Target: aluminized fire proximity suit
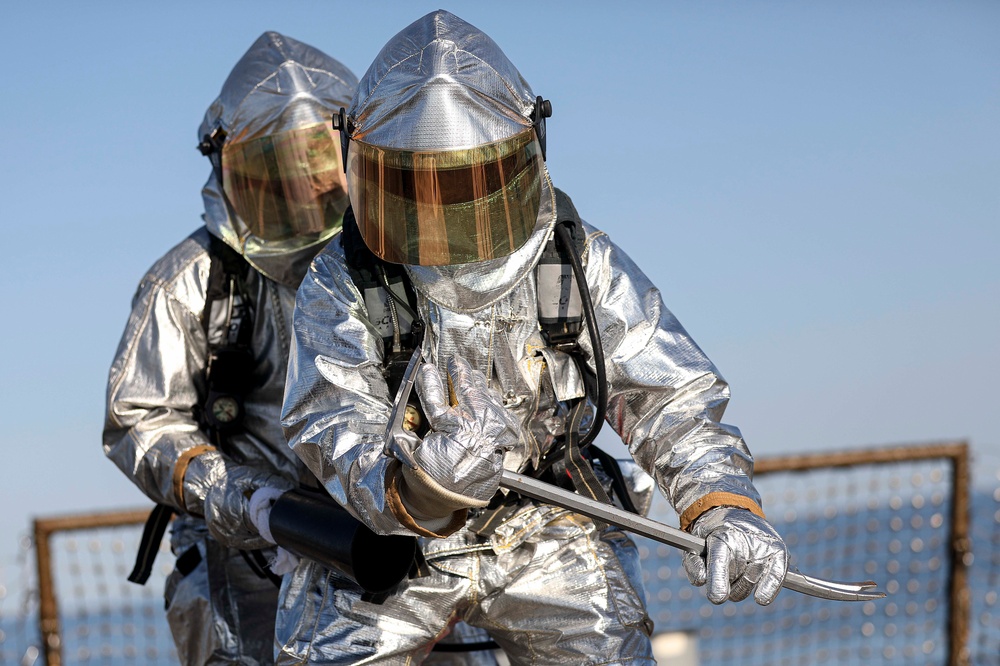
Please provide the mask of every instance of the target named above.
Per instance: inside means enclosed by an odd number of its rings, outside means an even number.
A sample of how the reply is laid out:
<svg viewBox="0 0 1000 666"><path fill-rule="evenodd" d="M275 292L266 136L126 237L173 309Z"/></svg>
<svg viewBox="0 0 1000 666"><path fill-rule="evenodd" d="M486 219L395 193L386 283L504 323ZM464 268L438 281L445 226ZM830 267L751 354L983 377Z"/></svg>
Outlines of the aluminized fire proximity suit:
<svg viewBox="0 0 1000 666"><path fill-rule="evenodd" d="M348 116L352 124L348 176L352 204L364 242L379 258L403 265L416 293L417 312L426 325L417 391L432 426L415 453L421 468L386 450L387 423L393 400L383 375L383 330L351 277L342 242L331 243L315 260L298 293L282 421L293 449L337 500L378 533L419 534L429 573L408 579L381 604L369 603L337 573L304 560L283 586L277 622L278 663L415 664L456 619L487 630L516 664L653 664L637 550L625 533L566 510L525 498L497 527L477 535L470 527L497 486L498 466L519 472L535 466L566 432L568 404L586 396L584 378L573 358L549 345L540 330L536 267L557 220L577 216L568 198L551 185L532 120L537 98L496 44L473 26L442 10L420 19L389 41L363 78ZM705 560L693 556L688 572L715 602L746 597L759 579L775 587L757 599L768 603L784 574L784 545L762 517L752 478L752 458L738 430L720 422L730 396L726 382L662 302L659 291L605 233L584 223L583 261L605 358L609 423L680 514L682 525L718 541ZM593 372L594 350L586 330L578 338L583 358ZM446 188L472 182L466 199ZM702 520L715 516L730 516L730 526ZM449 409L444 376L455 382ZM449 201L474 202L461 211Z"/></svg>
<svg viewBox="0 0 1000 666"><path fill-rule="evenodd" d="M200 141L216 132L222 155L204 189L205 224L160 259L142 279L132 303L132 311L110 371L103 444L106 454L150 499L176 509L170 546L187 565L171 574L166 589L167 615L182 663L188 664L273 664L276 585L252 570L239 550L269 549L247 516L247 498L258 487L286 489L314 479L288 448L279 421L288 358L295 292L312 258L339 229L347 203L337 135L328 129L333 112L350 101L358 80L345 66L316 49L271 31L262 35L235 66L199 128ZM228 336L229 298L211 301L209 321L203 321L212 262L209 251L214 235L249 262L233 292L237 307L249 299L252 325L249 331L250 364L242 425L230 434L216 439L199 415L205 407L209 345ZM324 146L322 161L271 179L253 171L263 153L272 157L302 147ZM285 206L283 215L253 208L252 201L279 201Z"/></svg>

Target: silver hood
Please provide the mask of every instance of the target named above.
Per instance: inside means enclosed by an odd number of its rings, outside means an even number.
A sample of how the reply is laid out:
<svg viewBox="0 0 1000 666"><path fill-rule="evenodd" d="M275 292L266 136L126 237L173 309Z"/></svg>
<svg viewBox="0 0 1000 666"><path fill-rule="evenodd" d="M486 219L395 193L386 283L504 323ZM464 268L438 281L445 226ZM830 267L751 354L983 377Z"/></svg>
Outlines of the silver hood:
<svg viewBox="0 0 1000 666"><path fill-rule="evenodd" d="M217 99L210 105L198 130L198 141L219 127L229 135L248 139L320 122L328 122L339 109L349 105L357 84L357 78L341 63L315 48L271 30L261 35L237 63L226 80ZM297 286L323 242L290 253L245 252L249 231L244 223L229 214L217 177L213 171L203 189L204 221L210 232L241 253L259 271L274 280L293 287Z"/></svg>
<svg viewBox="0 0 1000 666"><path fill-rule="evenodd" d="M438 10L418 19L388 41L360 81L358 91L348 114L356 125L351 138L376 146L409 150L453 150L496 142L517 134L533 126L530 118L536 99L532 89L496 43L481 30L445 10ZM478 310L507 294L535 265L550 235L556 212L552 184L545 172L542 179L542 194L535 229L525 244L511 255L491 260L451 266L406 266L415 288L431 301L458 312Z"/></svg>
<svg viewBox="0 0 1000 666"><path fill-rule="evenodd" d="M536 101L531 88L495 42L479 29L447 11L438 10L423 17L403 29L385 45L360 81L357 94L348 114L356 127L351 137L379 147L413 150L451 150L480 145L507 138L531 127L530 115Z"/></svg>

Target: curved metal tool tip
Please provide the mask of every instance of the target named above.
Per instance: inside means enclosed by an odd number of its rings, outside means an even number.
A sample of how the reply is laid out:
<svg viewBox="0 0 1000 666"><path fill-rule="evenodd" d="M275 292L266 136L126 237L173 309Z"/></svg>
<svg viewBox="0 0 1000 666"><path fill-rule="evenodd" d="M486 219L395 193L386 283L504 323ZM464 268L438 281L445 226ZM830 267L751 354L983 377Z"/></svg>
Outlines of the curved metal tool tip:
<svg viewBox="0 0 1000 666"><path fill-rule="evenodd" d="M871 581L857 582L833 582L807 576L796 571L788 573L783 584L784 587L795 591L819 598L844 601L867 601L880 599L886 597L886 593L874 589L878 585Z"/></svg>

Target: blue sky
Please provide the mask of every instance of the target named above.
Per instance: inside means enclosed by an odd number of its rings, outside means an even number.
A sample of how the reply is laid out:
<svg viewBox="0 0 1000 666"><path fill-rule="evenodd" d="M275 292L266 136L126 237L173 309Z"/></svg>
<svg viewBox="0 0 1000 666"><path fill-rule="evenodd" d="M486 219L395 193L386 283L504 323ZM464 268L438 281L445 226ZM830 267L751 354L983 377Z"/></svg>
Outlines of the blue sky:
<svg viewBox="0 0 1000 666"><path fill-rule="evenodd" d="M998 467L997 380L1000 368L1000 4L989 2L776 2L650 3L624 2L452 2L443 6L488 32L501 46L536 91L554 103L549 128L549 170L587 220L607 231L661 287L665 301L732 383L733 399L726 420L741 427L754 453L765 455L967 437L980 460ZM5 251L0 267L2 383L0 562L9 561L16 535L28 529L30 516L144 504L144 499L102 454L100 443L106 376L137 283L147 266L200 224L200 190L210 166L195 150L197 124L234 63L262 31L273 29L325 50L361 75L387 39L439 3L414 2L62 3L40 1L2 4L4 91L0 117L0 213Z"/></svg>

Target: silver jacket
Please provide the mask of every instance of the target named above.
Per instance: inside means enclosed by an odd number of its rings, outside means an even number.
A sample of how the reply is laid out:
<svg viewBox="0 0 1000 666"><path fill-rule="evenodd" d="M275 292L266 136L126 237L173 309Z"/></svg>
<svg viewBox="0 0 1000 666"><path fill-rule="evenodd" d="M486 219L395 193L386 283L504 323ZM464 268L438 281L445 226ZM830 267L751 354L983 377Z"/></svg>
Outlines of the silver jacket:
<svg viewBox="0 0 1000 666"><path fill-rule="evenodd" d="M605 233L586 225L585 270L605 353L609 400L607 420L679 513L713 491L739 495L758 505L761 500L752 483L752 459L738 429L720 422L729 398L729 386L661 300L659 291ZM383 533L407 533L386 502L386 478L391 459L383 453L385 430L392 399L381 373L383 353L381 336L367 319L364 301L350 278L340 244L334 242L316 258L298 293L283 420L291 447L326 487L328 492L374 530ZM538 328L534 266L555 222L555 189L546 181L536 232L521 249L505 259L451 267L407 267L418 296L420 314L428 324L423 354L442 369L452 355L461 355L490 378L528 434L505 458L505 467L519 472L546 452L563 432L566 401L584 396L583 379L570 356L547 347ZM585 330L578 339L589 363L591 343Z"/></svg>
<svg viewBox="0 0 1000 666"><path fill-rule="evenodd" d="M247 270L246 289L252 304L254 326L251 345L256 360L251 388L245 396L245 427L230 437L231 457L204 453L191 462L184 477L184 498L175 497L172 478L179 456L194 446L210 444L194 416L205 397L205 374L209 335L221 335L226 302L213 302L210 325L202 325L210 265L209 232L241 253L245 224L229 215L214 170L203 190L205 228L195 232L156 263L143 278L133 300L132 312L110 370L103 442L105 452L150 499L201 515L209 488L226 482L226 469L238 461L244 470L237 486L262 485L270 474L298 484L304 467L287 449L278 419L283 392L295 291L309 261L320 248L307 248L304 256L247 257L256 270ZM302 114L318 114L325 108L330 113L349 102L357 79L337 61L309 46L274 32L264 33L238 62L199 127L199 138L219 127L230 135L253 136L278 132L316 119ZM246 500L234 495L234 506ZM245 469L258 471L259 479Z"/></svg>
<svg viewBox="0 0 1000 666"><path fill-rule="evenodd" d="M420 539L431 574L407 581L379 607L368 604L335 574L305 560L283 586L276 624L278 663L373 664L418 662L453 617L488 630L515 663L652 663L649 641L652 625L645 613L638 557L634 544L616 529L600 530L590 521L555 507L525 501L484 540L465 527L444 538ZM728 400L728 386L664 305L657 290L606 234L586 225L585 269L606 355L609 390L608 420L679 511L715 490L739 495L759 504L751 479L752 461L738 430L719 422ZM367 317L364 302L348 275L341 246L334 241L317 257L298 294L283 418L291 445L333 496L377 532L408 533L387 503L386 478L394 462L382 452L391 399L381 373L382 337ZM440 367L459 354L488 376L522 424L523 437L505 457L505 467L520 471L542 455L565 430L566 402L585 395L582 378L572 358L545 346L537 320L535 264L554 223L557 192L547 182L537 230L524 247L505 261L410 271L421 315L428 324L422 352ZM585 357L591 358L587 331L579 335Z"/></svg>
<svg viewBox="0 0 1000 666"><path fill-rule="evenodd" d="M155 264L143 278L133 300L131 315L111 368L108 392L108 407L103 437L105 453L152 501L182 508L174 493L172 476L177 459L186 449L211 443L196 421L195 411L206 397L204 376L209 344L201 320L205 305L210 260L208 230L201 228L179 244ZM245 395L245 427L228 438L231 449L240 459L239 464L298 483L303 477L303 465L288 451L278 419L290 341L290 327L295 291L252 270L247 272L247 288L254 305L253 349L257 358L252 389ZM192 473L199 468L192 462L185 477L185 503L193 513L202 505L211 482ZM204 472L218 474L217 466ZM236 464L228 455L224 464Z"/></svg>
<svg viewBox="0 0 1000 666"><path fill-rule="evenodd" d="M132 302L132 310L110 370L102 445L107 456L154 502L170 505L181 512L172 527L172 547L177 556L197 547L202 561L188 576L175 571L167 586L168 617L182 663L273 663L273 631L277 588L251 571L236 550L266 547L244 512L250 492L260 486L292 487L304 482L316 485L305 466L288 449L279 421L289 351L295 291L311 259L320 248L311 246L291 255L246 257L245 288L253 315L251 347L254 359L250 385L244 396L245 416L241 428L228 438L226 451L207 451L190 459L191 450L211 444L195 415L206 399L206 367L210 344L224 335L226 300L213 300L210 313L205 312L211 260L209 253L211 233L240 253L247 226L230 216L214 171L203 189L204 225L160 258L143 277ZM218 127L231 135L253 136L278 132L314 119L303 117L304 108L327 117L349 101L357 80L344 66L318 50L274 32L264 33L238 62L199 127L198 139ZM181 460L181 487L174 481Z"/></svg>

